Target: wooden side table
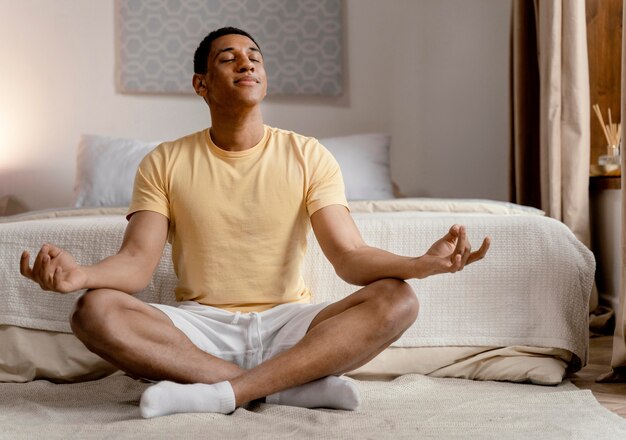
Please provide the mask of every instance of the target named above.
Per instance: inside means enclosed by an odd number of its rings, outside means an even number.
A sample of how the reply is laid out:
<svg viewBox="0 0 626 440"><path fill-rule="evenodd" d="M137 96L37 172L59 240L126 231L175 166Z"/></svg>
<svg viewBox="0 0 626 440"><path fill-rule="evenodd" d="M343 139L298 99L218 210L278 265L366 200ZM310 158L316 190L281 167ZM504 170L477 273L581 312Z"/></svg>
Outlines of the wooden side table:
<svg viewBox="0 0 626 440"><path fill-rule="evenodd" d="M621 176L591 176L590 179L589 187L591 191L605 190L610 189L621 189Z"/></svg>
<svg viewBox="0 0 626 440"><path fill-rule="evenodd" d="M622 212L621 201L622 197L621 182L621 176L592 176L590 180L590 213L592 240L592 249L596 257L596 278L599 294L600 305L607 305L616 311L619 304L619 291L621 267L621 222Z"/></svg>

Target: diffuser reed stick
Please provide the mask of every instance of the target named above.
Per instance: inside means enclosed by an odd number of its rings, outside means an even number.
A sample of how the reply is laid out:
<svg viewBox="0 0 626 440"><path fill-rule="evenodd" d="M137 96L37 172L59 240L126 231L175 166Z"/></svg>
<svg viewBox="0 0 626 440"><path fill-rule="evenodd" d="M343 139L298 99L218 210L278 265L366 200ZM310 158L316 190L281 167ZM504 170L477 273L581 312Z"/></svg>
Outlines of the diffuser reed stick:
<svg viewBox="0 0 626 440"><path fill-rule="evenodd" d="M612 118L610 107L608 110L609 124L605 124L599 105L595 104L593 107L594 110L602 127L609 149L616 149L619 145L621 138L621 123L613 123Z"/></svg>

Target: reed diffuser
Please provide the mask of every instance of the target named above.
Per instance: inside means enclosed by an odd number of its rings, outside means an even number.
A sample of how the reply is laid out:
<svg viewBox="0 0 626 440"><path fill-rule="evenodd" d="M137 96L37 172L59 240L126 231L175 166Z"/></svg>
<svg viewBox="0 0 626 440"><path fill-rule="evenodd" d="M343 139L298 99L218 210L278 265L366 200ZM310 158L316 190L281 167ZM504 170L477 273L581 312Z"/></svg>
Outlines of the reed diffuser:
<svg viewBox="0 0 626 440"><path fill-rule="evenodd" d="M621 122L613 123L610 107L608 110L608 115L609 123L605 124L599 105L595 104L593 108L602 127L607 143L607 155L601 155L598 159L598 165L605 167L609 171L620 167L620 151L619 151L621 136Z"/></svg>

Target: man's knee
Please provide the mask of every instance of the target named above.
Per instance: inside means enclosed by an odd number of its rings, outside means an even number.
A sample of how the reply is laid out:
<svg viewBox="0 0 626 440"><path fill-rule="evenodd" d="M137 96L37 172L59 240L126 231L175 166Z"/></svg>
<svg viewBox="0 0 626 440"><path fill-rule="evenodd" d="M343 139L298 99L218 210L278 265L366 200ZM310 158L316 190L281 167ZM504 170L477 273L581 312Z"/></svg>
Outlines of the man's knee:
<svg viewBox="0 0 626 440"><path fill-rule="evenodd" d="M419 310L419 302L413 290L408 283L397 279L384 279L378 281L371 286L376 289L372 297L379 311L379 315L384 324L382 326L398 331L403 332L411 326L417 318Z"/></svg>
<svg viewBox="0 0 626 440"><path fill-rule="evenodd" d="M120 295L126 295L121 292L103 289L89 290L81 296L75 304L70 316L70 325L72 330L77 337L82 340L90 334L105 334L105 327L107 323L111 323L111 314L120 307Z"/></svg>

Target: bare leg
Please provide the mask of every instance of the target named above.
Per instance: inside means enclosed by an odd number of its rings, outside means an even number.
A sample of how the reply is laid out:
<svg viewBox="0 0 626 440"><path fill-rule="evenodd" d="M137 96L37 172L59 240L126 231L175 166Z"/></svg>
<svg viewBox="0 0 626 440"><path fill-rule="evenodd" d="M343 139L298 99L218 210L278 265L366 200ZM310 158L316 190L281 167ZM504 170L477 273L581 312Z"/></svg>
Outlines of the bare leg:
<svg viewBox="0 0 626 440"><path fill-rule="evenodd" d="M79 299L72 314L71 325L73 332L84 344L90 350L132 376L156 380L169 380L181 383L213 383L234 378L242 374L244 370L236 365L208 354L196 347L171 321L163 312L125 293L113 290L101 289L88 292Z"/></svg>
<svg viewBox="0 0 626 440"><path fill-rule="evenodd" d="M323 310L314 320L304 338L289 350L244 373L230 381L234 391L237 405L330 375L341 374L363 365L398 338L416 319L418 308L417 300L413 291L406 283L393 279L385 279L374 283Z"/></svg>
<svg viewBox="0 0 626 440"><path fill-rule="evenodd" d="M342 374L364 364L398 338L416 319L418 308L417 299L408 284L394 279L385 279L372 284L323 310L313 321L305 337L291 349L249 371L205 353L197 348L171 322L162 312L124 293L110 290L89 291L78 303L72 318L72 329L88 348L130 374L158 380L167 380L179 383L195 383L212 384L229 380L238 405L330 375Z"/></svg>

